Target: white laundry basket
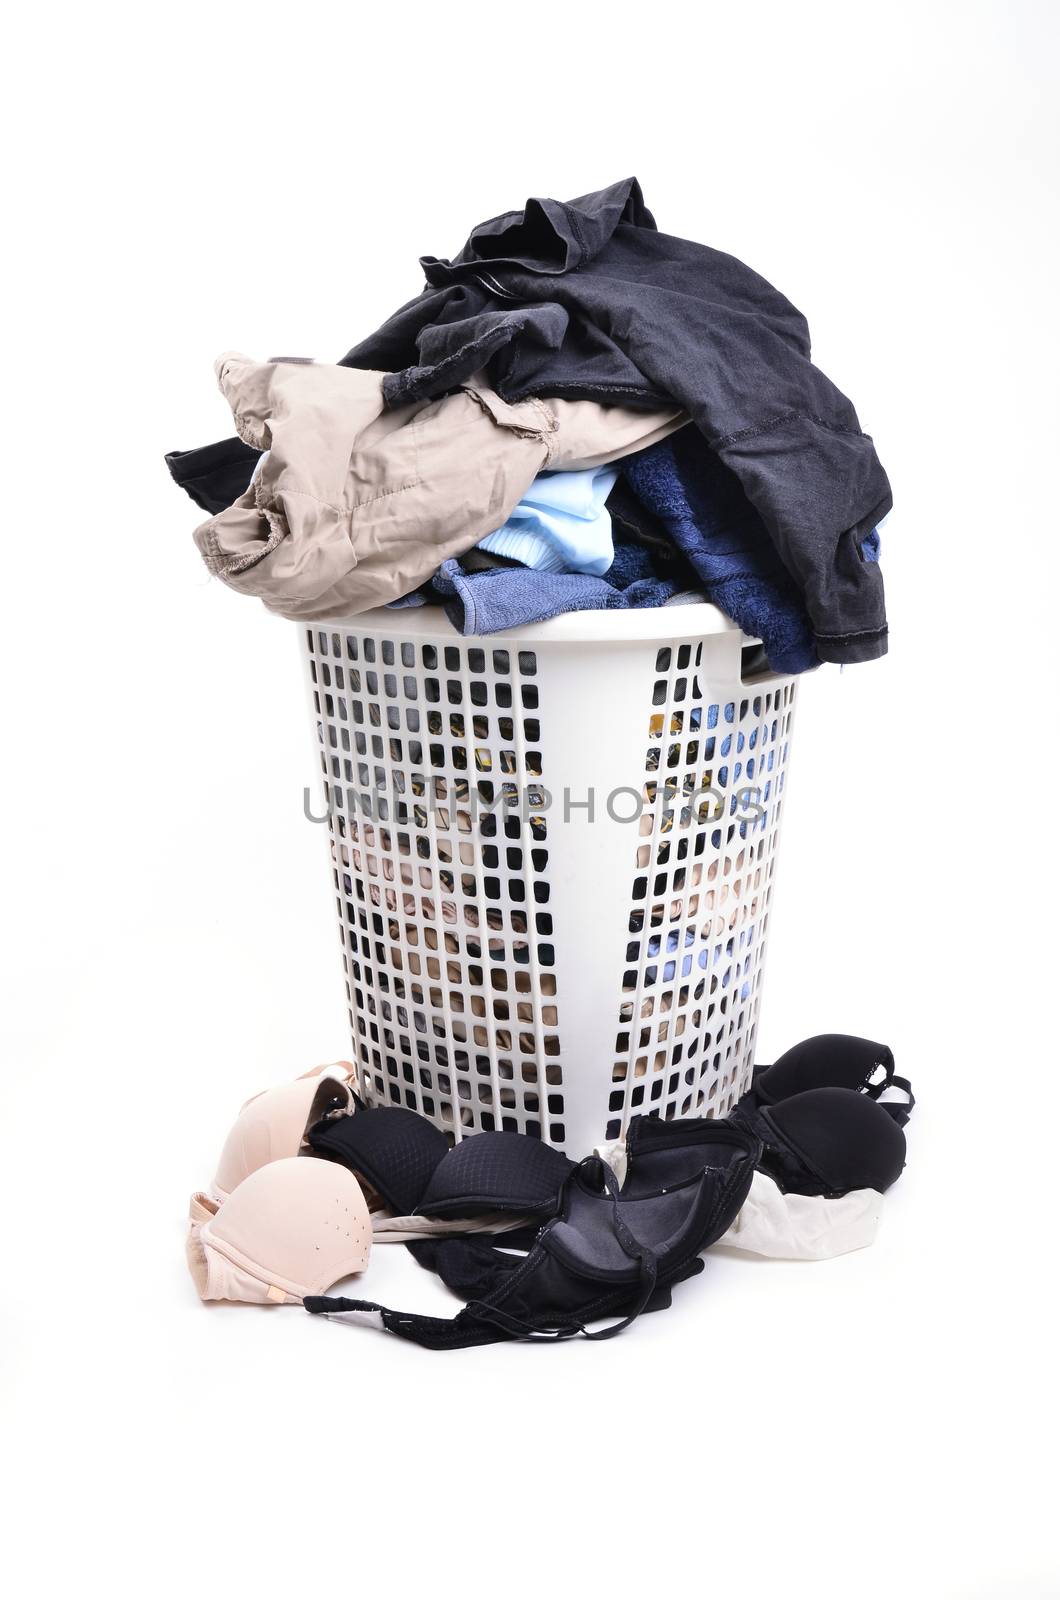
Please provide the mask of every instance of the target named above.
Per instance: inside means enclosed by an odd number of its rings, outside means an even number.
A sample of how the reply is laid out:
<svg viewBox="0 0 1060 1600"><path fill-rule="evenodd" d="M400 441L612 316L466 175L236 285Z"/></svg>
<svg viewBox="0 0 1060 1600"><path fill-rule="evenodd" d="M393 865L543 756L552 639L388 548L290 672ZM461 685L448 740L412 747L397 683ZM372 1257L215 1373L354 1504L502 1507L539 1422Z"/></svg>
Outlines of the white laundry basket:
<svg viewBox="0 0 1060 1600"><path fill-rule="evenodd" d="M634 1114L724 1115L747 1085L751 1072L795 691L794 679L768 674L742 678L743 635L712 606L577 614L486 638L461 637L438 607L364 613L349 622L302 625L323 778L356 1067L366 1102L414 1108L455 1138L487 1129L527 1132L579 1158L603 1139L617 1137Z"/></svg>

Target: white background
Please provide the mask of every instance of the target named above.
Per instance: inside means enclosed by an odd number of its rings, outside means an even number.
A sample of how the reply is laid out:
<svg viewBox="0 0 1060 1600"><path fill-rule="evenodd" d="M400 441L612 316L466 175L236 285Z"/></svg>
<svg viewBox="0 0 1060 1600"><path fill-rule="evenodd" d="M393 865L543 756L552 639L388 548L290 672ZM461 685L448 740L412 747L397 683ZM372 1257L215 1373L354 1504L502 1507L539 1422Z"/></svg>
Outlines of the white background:
<svg viewBox="0 0 1060 1600"><path fill-rule="evenodd" d="M12 1593L281 1594L340 1582L347 1593L600 1593L980 1597L1060 1595L1055 1539L1055 832L1057 6L1050 4L477 5L59 5L26 9L5 27L4 533L4 1150L3 1345ZM907 1167L873 1250L814 1267L715 1257L674 1303L612 1344L431 1353L284 1310L200 1306L182 1262L183 1211L246 1094L349 1051L323 838L300 814L313 767L293 629L208 580L190 536L200 514L167 479L161 456L231 432L210 364L222 348L338 357L420 287L419 253L452 254L475 222L535 194L571 197L634 172L662 228L732 251L769 277L809 316L817 361L854 400L892 477L897 507L884 535L892 653L883 661L807 680L798 721L758 1058L823 1029L887 1039L919 1093ZM452 1304L401 1251L372 1262L372 1294L411 1309Z"/></svg>

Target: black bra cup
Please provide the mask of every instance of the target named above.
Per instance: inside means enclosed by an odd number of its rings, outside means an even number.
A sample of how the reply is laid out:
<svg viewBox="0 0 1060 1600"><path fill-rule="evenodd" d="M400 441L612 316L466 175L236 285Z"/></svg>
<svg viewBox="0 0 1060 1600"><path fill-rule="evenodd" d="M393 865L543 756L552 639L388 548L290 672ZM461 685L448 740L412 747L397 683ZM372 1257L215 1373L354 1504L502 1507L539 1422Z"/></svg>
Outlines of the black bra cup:
<svg viewBox="0 0 1060 1600"><path fill-rule="evenodd" d="M446 1153L435 1169L416 1210L422 1215L434 1217L469 1217L482 1212L505 1211L550 1214L555 1210L562 1187L575 1164L559 1151L526 1134L489 1132L466 1137Z"/></svg>
<svg viewBox="0 0 1060 1600"><path fill-rule="evenodd" d="M760 1105L771 1105L804 1091L825 1087L841 1087L861 1091L882 1071L889 1076L894 1072L893 1052L885 1045L853 1036L838 1034L822 1034L802 1041L781 1055L774 1064L756 1070L751 1088Z"/></svg>
<svg viewBox="0 0 1060 1600"><path fill-rule="evenodd" d="M636 1118L627 1139L628 1165L618 1204L624 1230L656 1258L661 1275L673 1264L710 1246L727 1229L747 1194L758 1151L756 1140L743 1128L708 1118L667 1123L655 1118ZM615 1201L602 1184L593 1183L593 1162L584 1162L566 1190L562 1212L542 1237L542 1243L569 1268L597 1281L634 1281L638 1267L616 1233Z"/></svg>
<svg viewBox="0 0 1060 1600"><path fill-rule="evenodd" d="M703 1118L671 1123L639 1116L632 1122L627 1139L628 1169L619 1204L629 1234L655 1254L667 1285L698 1271L703 1263L688 1259L724 1232L747 1192L759 1146L749 1130ZM604 1285L636 1282L639 1267L615 1234L615 1201L604 1185L602 1165L589 1159L574 1171L562 1195L550 1196L553 1206L562 1202L556 1219L542 1233L536 1225L494 1237L461 1237L413 1242L407 1247L417 1260L467 1299L482 1299L497 1292L526 1259L511 1252L531 1250L537 1241L581 1278ZM645 1309L661 1308L669 1303L669 1290L664 1286Z"/></svg>
<svg viewBox="0 0 1060 1600"><path fill-rule="evenodd" d="M744 1133L734 1140L729 1123L718 1119L702 1118L665 1121L654 1115L634 1117L627 1132L627 1173L622 1189L623 1199L635 1199L664 1187L671 1187L701 1175L707 1168L724 1169L741 1160L746 1152Z"/></svg>
<svg viewBox="0 0 1060 1600"><path fill-rule="evenodd" d="M826 1087L806 1091L776 1105L742 1113L738 1120L751 1128L766 1146L758 1167L787 1192L837 1197L856 1189L871 1188L882 1193L894 1183L905 1165L906 1143L902 1128L886 1109L872 1099L844 1088Z"/></svg>
<svg viewBox="0 0 1060 1600"><path fill-rule="evenodd" d="M750 1088L740 1101L740 1109L777 1105L797 1094L820 1088L846 1088L878 1099L885 1089L894 1087L906 1097L904 1101L893 1099L883 1102L888 1115L902 1125L908 1121L914 1101L908 1080L895 1075L893 1054L888 1046L874 1041L840 1034L823 1034L804 1040L781 1055L773 1065L756 1068Z"/></svg>
<svg viewBox="0 0 1060 1600"><path fill-rule="evenodd" d="M396 1215L410 1215L417 1207L437 1168L450 1151L447 1137L418 1113L399 1107L362 1108L350 1116L315 1124L306 1135L310 1147L322 1156L341 1162L356 1174L364 1177Z"/></svg>

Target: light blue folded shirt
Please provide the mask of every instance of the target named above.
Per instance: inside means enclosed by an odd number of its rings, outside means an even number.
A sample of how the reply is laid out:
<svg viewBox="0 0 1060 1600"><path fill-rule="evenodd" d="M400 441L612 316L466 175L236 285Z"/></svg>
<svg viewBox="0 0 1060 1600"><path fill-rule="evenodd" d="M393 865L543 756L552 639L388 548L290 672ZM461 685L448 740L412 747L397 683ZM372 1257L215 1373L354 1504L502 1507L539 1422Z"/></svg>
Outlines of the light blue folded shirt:
<svg viewBox="0 0 1060 1600"><path fill-rule="evenodd" d="M612 566L614 555L610 516L605 503L619 475L616 465L599 468L567 472L544 472L539 474L504 525L480 541L480 548L514 560L531 569L546 572L573 572L601 576Z"/></svg>

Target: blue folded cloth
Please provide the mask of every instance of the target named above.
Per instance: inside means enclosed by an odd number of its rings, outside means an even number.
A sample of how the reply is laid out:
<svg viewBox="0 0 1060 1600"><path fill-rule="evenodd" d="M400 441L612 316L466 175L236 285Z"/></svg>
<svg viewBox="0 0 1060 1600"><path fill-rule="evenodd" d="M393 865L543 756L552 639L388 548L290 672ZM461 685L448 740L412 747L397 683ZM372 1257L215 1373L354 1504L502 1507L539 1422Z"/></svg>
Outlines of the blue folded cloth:
<svg viewBox="0 0 1060 1600"><path fill-rule="evenodd" d="M540 473L503 526L480 541L479 548L516 561L536 571L573 572L600 576L608 570L614 558L610 516L605 504L618 476L618 467L606 466L582 471Z"/></svg>
<svg viewBox="0 0 1060 1600"><path fill-rule="evenodd" d="M818 665L812 629L798 588L777 554L764 524L733 472L714 454L694 428L689 427L620 463L616 482L613 467L607 513L614 558L602 573L555 571L549 564L559 543L547 544L544 517L532 528L530 513L522 530L505 527L479 545L495 556L520 559L521 565L469 572L457 559L445 561L429 585L393 604L398 607L442 601L450 620L464 634L488 634L541 621L571 611L661 606L679 593L699 591L751 636L761 640L770 666L777 672L798 673ZM600 486L596 483L572 490L560 515L575 504L587 507ZM560 479L599 478L588 474L541 474L526 497L526 504L551 478L553 494ZM862 560L878 561L879 535L875 530L862 541ZM525 563L527 555L545 562L534 567Z"/></svg>
<svg viewBox="0 0 1060 1600"><path fill-rule="evenodd" d="M761 639L771 667L778 672L797 673L818 665L812 629L798 588L779 558L763 521L747 497L738 478L705 443L698 431L689 427L621 462L621 472L643 508L666 529L693 569L710 599L749 635Z"/></svg>
<svg viewBox="0 0 1060 1600"><path fill-rule="evenodd" d="M464 634L488 634L541 621L570 611L651 607L663 605L676 594L696 587L695 576L675 550L650 548L637 539L615 537L614 558L605 576L540 571L518 566L468 573L455 558L444 562L429 585L391 604L396 608L417 606L441 599L451 623Z"/></svg>

